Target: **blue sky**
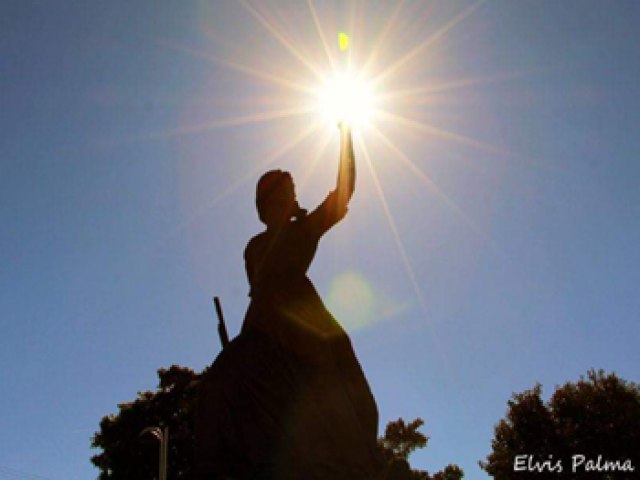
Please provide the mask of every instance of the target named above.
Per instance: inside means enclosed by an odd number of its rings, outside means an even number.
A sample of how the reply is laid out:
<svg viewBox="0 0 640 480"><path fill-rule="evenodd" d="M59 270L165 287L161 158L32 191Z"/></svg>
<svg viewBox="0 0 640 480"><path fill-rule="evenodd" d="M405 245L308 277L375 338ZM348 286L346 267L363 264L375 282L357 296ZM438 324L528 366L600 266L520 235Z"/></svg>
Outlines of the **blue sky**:
<svg viewBox="0 0 640 480"><path fill-rule="evenodd" d="M381 72L466 11L470 13L411 57L380 86L381 92L440 86L427 93L406 95L385 107L397 117L374 124L399 149L393 150L372 131L362 131L363 144L356 143L359 181L347 218L323 239L310 276L340 322L346 325L378 402L382 428L390 419L424 417L431 444L413 457L413 465L433 471L453 462L463 467L469 478L486 478L476 463L489 453L493 426L504 414L510 394L542 382L546 393L592 368L603 368L635 382L639 378L640 258L640 138L640 50L636 44L640 7L634 2L489 2L478 4L467 2L405 2L373 65ZM101 417L156 383L156 369L176 363L200 370L220 351L210 297L221 296L231 334L237 333L248 301L242 253L247 240L261 229L253 203L254 185L267 160L294 173L301 203L309 208L320 202L334 181L338 147L337 129L324 149L320 129L286 149L315 120L311 114L249 122L249 116L293 107L300 93L247 72L263 72L307 84L314 77L242 3L19 2L3 2L0 18L0 239L1 377L0 418L0 478L96 478L89 441ZM315 9L328 39L345 30L351 35L354 66L368 53L394 9L390 3L315 2ZM312 64L325 69L327 59L306 3L268 1L257 9ZM397 157L399 150L447 196L448 202ZM376 186L376 177L387 201L388 217ZM336 45L332 55L344 64Z"/></svg>

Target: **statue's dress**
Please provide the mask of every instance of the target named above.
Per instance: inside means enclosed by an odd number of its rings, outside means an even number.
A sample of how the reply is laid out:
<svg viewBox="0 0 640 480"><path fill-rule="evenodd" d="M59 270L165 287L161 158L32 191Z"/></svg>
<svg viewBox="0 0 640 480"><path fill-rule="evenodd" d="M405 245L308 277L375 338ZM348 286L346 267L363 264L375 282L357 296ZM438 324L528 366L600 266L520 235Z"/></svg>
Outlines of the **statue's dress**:
<svg viewBox="0 0 640 480"><path fill-rule="evenodd" d="M378 467L376 444L378 416L375 402L347 335L326 308L306 273L313 259L321 236L346 213L346 207L340 208L333 192L316 210L303 218L289 222L277 231L268 230L251 239L245 250L245 262L250 285L251 302L246 314L241 334L220 354L203 379L196 422L196 453L199 471L208 473L202 478L223 478L316 479L371 479Z"/></svg>

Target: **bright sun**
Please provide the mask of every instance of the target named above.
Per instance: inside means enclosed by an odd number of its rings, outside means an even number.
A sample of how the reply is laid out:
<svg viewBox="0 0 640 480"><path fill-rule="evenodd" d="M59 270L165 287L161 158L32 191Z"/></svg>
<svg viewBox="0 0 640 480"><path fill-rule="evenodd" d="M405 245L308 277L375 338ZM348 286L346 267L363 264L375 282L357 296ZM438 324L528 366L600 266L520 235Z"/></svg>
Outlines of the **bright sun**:
<svg viewBox="0 0 640 480"><path fill-rule="evenodd" d="M343 121L354 127L364 127L371 121L375 110L375 98L371 82L361 76L351 73L341 73L327 79L317 92L317 109L323 120L333 125Z"/></svg>

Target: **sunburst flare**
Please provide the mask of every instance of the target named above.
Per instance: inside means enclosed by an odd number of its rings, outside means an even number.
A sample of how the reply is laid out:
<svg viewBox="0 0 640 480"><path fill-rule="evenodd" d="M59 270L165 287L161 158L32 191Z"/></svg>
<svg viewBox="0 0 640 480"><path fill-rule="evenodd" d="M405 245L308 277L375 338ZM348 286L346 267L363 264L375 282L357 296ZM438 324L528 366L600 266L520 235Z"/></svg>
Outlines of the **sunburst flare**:
<svg viewBox="0 0 640 480"><path fill-rule="evenodd" d="M421 290L383 188L382 174L385 188L393 188L387 180L389 171L377 171L375 155L368 148L368 143L375 140L398 169L405 169L425 186L476 234L484 235L452 199L444 194L425 169L407 154L395 137L408 132L422 135L426 142L445 142L497 155L510 155L505 149L438 125L437 102L431 100L444 92L449 93L481 83L502 81L520 74L497 74L492 77L462 77L426 82L422 76L413 76L407 72L418 64L430 65L422 59L477 12L485 1L481 0L453 14L439 26L408 43L400 34L407 28L407 17L417 16L415 11L403 16L407 9L416 9L399 1L376 27L374 36L362 21L362 6L351 5L347 19L337 20L326 4L321 11L313 0L307 0L307 8L288 11L267 8L256 2L240 0L244 15L252 21L254 27L270 40L270 50L263 48L264 55L258 54L261 45L245 45L244 53L254 49L256 53L220 55L175 45L169 47L205 60L239 75L253 85L262 85L262 98L269 96L273 109L256 111L181 128L164 134L170 135L200 132L207 129L249 126L258 123L290 122L283 128L284 146L221 193L213 201L229 194L267 165L301 147L302 139L321 133L315 154L306 153L301 183L308 180L315 169L324 168L319 159L335 132L335 125L344 121L351 125L358 140L358 148L373 177L374 189L396 244L398 253L421 308L428 319L427 296ZM292 139L291 126L294 121L300 126L305 122L310 126ZM428 114L429 121L407 110L407 106L419 107ZM297 32L305 32L303 42ZM268 56L275 51L279 52L274 58Z"/></svg>

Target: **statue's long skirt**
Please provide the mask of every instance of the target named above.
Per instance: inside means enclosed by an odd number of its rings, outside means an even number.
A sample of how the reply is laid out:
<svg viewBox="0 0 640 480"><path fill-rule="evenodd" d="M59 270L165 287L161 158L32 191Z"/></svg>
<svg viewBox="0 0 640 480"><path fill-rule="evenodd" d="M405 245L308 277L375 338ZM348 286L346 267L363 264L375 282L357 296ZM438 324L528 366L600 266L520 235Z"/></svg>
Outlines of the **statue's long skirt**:
<svg viewBox="0 0 640 480"><path fill-rule="evenodd" d="M283 322L284 313L254 302L248 311L243 332L228 345L204 374L200 388L196 418L196 469L201 479L227 478L240 479L292 479L372 480L380 467L380 460L376 444L378 416L376 404L347 335L335 322L322 332L299 323L300 310L291 313L289 322ZM311 308L317 312L320 307L315 305Z"/></svg>

